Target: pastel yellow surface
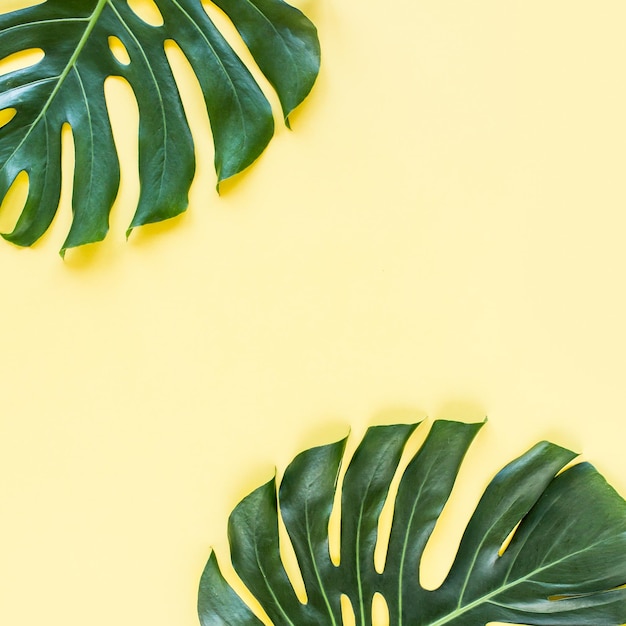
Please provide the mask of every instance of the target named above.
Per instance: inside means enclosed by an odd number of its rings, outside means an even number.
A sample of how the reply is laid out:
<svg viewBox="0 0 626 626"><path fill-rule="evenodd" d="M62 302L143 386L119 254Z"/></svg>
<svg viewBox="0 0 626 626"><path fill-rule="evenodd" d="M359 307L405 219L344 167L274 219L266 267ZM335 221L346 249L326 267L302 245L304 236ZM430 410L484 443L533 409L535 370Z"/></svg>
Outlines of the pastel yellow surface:
<svg viewBox="0 0 626 626"><path fill-rule="evenodd" d="M400 1L384 4L354 0L301 0L298 4L319 27L324 65L311 97L293 117L294 133L282 128L260 161L216 195L209 127L190 70L173 48L168 53L185 89L185 103L198 144L198 170L186 215L124 236L137 199L136 152L137 111L123 82L111 80L107 88L123 164L123 181L106 242L57 256L70 222L71 179L66 175L61 210L50 232L31 250L0 244L3 279L0 450L0 624L15 626L196 626L196 586L211 546L226 555L225 522L237 500L304 448L342 436L351 426L355 442L370 423L427 418L490 419L466 461L455 496L435 537L424 574L432 584L443 576L473 504L492 473L543 437L582 452L626 495L626 296L626 81L626 5L620 1ZM2 208L0 227L7 228L24 191L18 186ZM3 12L29 2L3 0Z"/></svg>

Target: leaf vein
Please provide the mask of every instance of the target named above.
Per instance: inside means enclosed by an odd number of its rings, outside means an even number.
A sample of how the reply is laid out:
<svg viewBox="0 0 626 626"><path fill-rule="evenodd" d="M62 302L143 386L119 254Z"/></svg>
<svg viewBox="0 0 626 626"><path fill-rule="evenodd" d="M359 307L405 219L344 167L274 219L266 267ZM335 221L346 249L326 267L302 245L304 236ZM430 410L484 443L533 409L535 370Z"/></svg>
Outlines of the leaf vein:
<svg viewBox="0 0 626 626"><path fill-rule="evenodd" d="M36 126L44 119L51 104L64 83L69 73L74 66L96 23L104 7L108 0L99 0L97 5L89 18L87 26L77 46L65 67L63 71L58 77L56 84L48 97L41 110L30 126L22 139L6 160L0 171L4 170L6 166L28 139Z"/></svg>
<svg viewBox="0 0 626 626"><path fill-rule="evenodd" d="M163 151L162 167L160 169L158 188L158 197L160 198L165 185L164 181L166 173L166 166L168 159L168 147L167 140L168 126L165 111L164 101L159 84L154 73L152 66L149 61L143 48L132 30L110 0L104 0L112 9L118 18L121 24L135 43L148 69L151 79L154 84L158 98L162 121Z"/></svg>
<svg viewBox="0 0 626 626"><path fill-rule="evenodd" d="M245 116L243 110L243 106L236 87L229 72L226 68L221 58L218 54L208 38L197 22L192 18L176 0L172 0L172 2L186 18L190 21L192 25L198 32L215 58L227 81L231 88L237 107L238 115L240 119L240 126L242 130L242 134L244 139L242 143L245 145L248 140L248 134L246 129Z"/></svg>
<svg viewBox="0 0 626 626"><path fill-rule="evenodd" d="M486 594L477 598L468 604L463 606L457 606L456 610L428 625L429 626L441 626L449 622L483 603L492 602L492 598L496 597L500 594L520 584L532 579L533 576L558 565L574 557L593 549L605 540L602 540L588 545L581 549L566 555L547 565L536 568L524 576L521 577L501 586Z"/></svg>

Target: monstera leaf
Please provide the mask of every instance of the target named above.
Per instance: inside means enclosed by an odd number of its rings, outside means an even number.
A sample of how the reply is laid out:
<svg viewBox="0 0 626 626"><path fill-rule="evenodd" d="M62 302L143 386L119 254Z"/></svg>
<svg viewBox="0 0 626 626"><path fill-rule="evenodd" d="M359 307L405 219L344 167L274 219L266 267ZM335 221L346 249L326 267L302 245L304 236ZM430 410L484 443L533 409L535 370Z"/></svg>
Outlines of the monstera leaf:
<svg viewBox="0 0 626 626"><path fill-rule="evenodd" d="M384 569L380 574L373 565L379 518L404 447L415 426L409 425L370 427L349 464L341 488L340 565L334 565L329 555L328 525L346 440L302 452L287 468L277 497L274 479L254 491L235 508L228 523L233 568L276 626L342 625L341 597L344 593L351 602L358 626L372 625L372 601L378 591L387 602L390 625L423 626L483 626L492 621L533 625L616 626L626 621L626 503L587 462L568 466L576 454L550 443L541 442L499 472L486 489L466 529L453 564L442 586L430 591L420 585L419 568L424 549L453 486L461 462L480 425L436 421L422 447L406 467L397 492ZM213 553L201 578L198 612L203 626L250 626L263 624L223 578ZM300 603L289 581L279 554L278 507L295 551L306 590L307 604Z"/></svg>
<svg viewBox="0 0 626 626"><path fill-rule="evenodd" d="M148 24L132 10L126 0L48 0L38 5L0 15L0 54L2 59L26 50L44 50L42 61L0 77L0 108L10 120L0 130L0 200L4 197L18 174L24 170L29 176L29 195L14 230L3 237L18 245L29 246L47 230L57 210L61 185L61 128L66 123L72 127L75 147L75 171L73 191L73 221L63 249L103 239L108 229L108 216L119 186L119 166L105 100L104 83L108 76L124 77L133 89L139 108L139 170L141 193L130 228L170 218L186 210L188 190L195 171L194 147L177 87L165 53L165 41L174 40L190 62L203 93L215 143L215 164L218 182L235 175L255 160L270 141L274 131L272 109L251 74L210 19L200 0L153 0L162 17L162 25ZM319 45L314 25L298 10L280 0L212 0L233 22L259 67L278 94L285 120L309 92L319 70ZM113 55L113 46L123 46L125 55Z"/></svg>

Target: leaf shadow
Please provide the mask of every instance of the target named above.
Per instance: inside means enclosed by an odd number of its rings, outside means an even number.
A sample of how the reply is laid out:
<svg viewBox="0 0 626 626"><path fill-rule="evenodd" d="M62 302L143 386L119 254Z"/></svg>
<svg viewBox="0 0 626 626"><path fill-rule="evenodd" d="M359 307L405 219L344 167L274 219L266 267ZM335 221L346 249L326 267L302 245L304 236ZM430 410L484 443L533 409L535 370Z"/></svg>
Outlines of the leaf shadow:
<svg viewBox="0 0 626 626"><path fill-rule="evenodd" d="M452 398L444 402L436 411L434 417L438 419L442 419L454 421L473 422L481 421L487 418L487 410L484 404L473 398L467 397L459 397L457 398Z"/></svg>
<svg viewBox="0 0 626 626"><path fill-rule="evenodd" d="M127 233L127 245L144 249L157 244L157 240L162 240L165 236L179 230L183 227L187 213L187 211L177 216L163 221L143 225L135 228L130 232Z"/></svg>

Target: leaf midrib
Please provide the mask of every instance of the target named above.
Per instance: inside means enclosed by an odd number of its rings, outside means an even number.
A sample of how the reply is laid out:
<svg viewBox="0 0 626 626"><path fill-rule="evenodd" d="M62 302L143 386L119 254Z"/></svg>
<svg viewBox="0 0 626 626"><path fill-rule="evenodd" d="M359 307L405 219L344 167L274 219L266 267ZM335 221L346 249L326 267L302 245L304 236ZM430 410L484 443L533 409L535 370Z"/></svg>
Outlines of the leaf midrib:
<svg viewBox="0 0 626 626"><path fill-rule="evenodd" d="M265 585L276 605L290 626L296 626L289 617L278 597L275 593L273 589L268 576L263 565L263 558L260 557L258 543L256 540L257 535L255 531L255 540L253 544L254 548L255 560L259 570L262 575Z"/></svg>
<svg viewBox="0 0 626 626"><path fill-rule="evenodd" d="M329 599L322 581L311 540L308 507L309 503L307 499L305 506L305 523L307 531L306 533L307 539L307 543L313 567L319 587L333 626L337 626L336 622Z"/></svg>
<svg viewBox="0 0 626 626"><path fill-rule="evenodd" d="M567 560L594 548L604 542L606 538L591 544L588 545L584 548L566 555L561 558L546 565L533 570L524 576L502 586L497 588L466 605L460 607L435 621L428 624L425 626L442 626L450 622L494 597L512 588L529 580L534 576Z"/></svg>
<svg viewBox="0 0 626 626"><path fill-rule="evenodd" d="M141 54L147 67L158 97L162 123L161 127L163 139L163 160L166 164L168 158L166 137L168 133L168 123L165 111L164 100L161 91L159 83L154 73L153 68L140 41L137 38L131 28L117 9L109 0L104 0L112 9L122 26L133 40ZM164 180L166 168L162 167L160 173L158 188L158 196L160 199L162 191L165 186Z"/></svg>
<svg viewBox="0 0 626 626"><path fill-rule="evenodd" d="M32 123L22 139L7 159L2 167L2 171L28 139L33 131L39 123L45 116L52 102L58 93L70 72L75 65L77 60L97 22L108 0L98 0L98 3L88 20L86 28L68 62L63 70L56 80L56 84L52 90L40 112Z"/></svg>
<svg viewBox="0 0 626 626"><path fill-rule="evenodd" d="M274 32L279 39L283 42L287 55L293 67L297 69L297 65L294 60L292 51L287 43L287 41L280 31L276 27L266 14L251 0L245 0L264 20Z"/></svg>
<svg viewBox="0 0 626 626"><path fill-rule="evenodd" d="M400 562L398 582L398 612L399 626L402 626L403 622L402 612L403 610L403 588L404 568L408 550L409 541L414 519L424 486L427 482L434 467L434 461L429 467L415 497L406 530L403 544Z"/></svg>
<svg viewBox="0 0 626 626"><path fill-rule="evenodd" d="M201 27L177 0L171 1L188 20L199 34L213 54L217 62L232 90L237 107L238 114L241 121L241 133L243 137L242 145L246 145L248 141L248 134L245 122L246 121L240 97L232 78L224 64L221 57L217 52L215 48ZM221 171L218 171L218 184L222 180Z"/></svg>
<svg viewBox="0 0 626 626"><path fill-rule="evenodd" d="M96 161L94 151L94 140L93 123L88 100L83 81L77 66L74 69L80 88L82 98L84 102L85 110L88 119L89 137L89 141L91 158L89 160L90 164L90 168L88 190L88 199L85 205L89 206L93 188L94 170L95 163Z"/></svg>
<svg viewBox="0 0 626 626"><path fill-rule="evenodd" d="M295 626L288 616L273 589L269 581L269 579L262 564L262 560L258 552L258 547L255 543L255 559L262 575L267 588L274 601L276 605L280 610L280 611L291 626Z"/></svg>
<svg viewBox="0 0 626 626"><path fill-rule="evenodd" d="M357 580L357 587L359 602L361 622L362 626L366 625L365 612L365 600L363 594L363 588L361 568L361 531L364 514L364 510L367 498L378 469L383 463L384 457L381 455L378 460L375 470L370 473L368 480L367 485L360 503L359 513L357 519L356 537L355 539L356 545L355 560ZM389 488L388 484L385 498L388 496ZM387 449L391 446L388 443Z"/></svg>

